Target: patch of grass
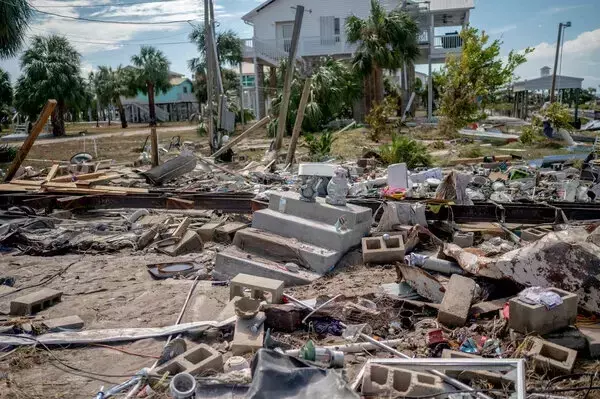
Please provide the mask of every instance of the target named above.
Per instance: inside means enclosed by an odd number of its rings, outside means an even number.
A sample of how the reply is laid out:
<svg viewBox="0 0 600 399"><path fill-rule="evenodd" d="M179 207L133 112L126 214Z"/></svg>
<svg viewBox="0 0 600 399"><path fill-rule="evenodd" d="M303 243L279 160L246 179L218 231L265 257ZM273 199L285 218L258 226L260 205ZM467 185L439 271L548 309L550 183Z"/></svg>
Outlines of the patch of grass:
<svg viewBox="0 0 600 399"><path fill-rule="evenodd" d="M446 148L445 142L441 140L437 140L430 144L430 146L431 148L437 150L441 150Z"/></svg>
<svg viewBox="0 0 600 399"><path fill-rule="evenodd" d="M365 128L359 128L346 131L338 134L333 134L336 138L335 142L332 144L331 155L343 159L356 159L361 157L365 149L376 149L379 145L370 139L369 129Z"/></svg>
<svg viewBox="0 0 600 399"><path fill-rule="evenodd" d="M468 145L464 146L459 150L458 155L459 158L478 158L483 156L483 151L479 145L477 144L473 144L475 145Z"/></svg>

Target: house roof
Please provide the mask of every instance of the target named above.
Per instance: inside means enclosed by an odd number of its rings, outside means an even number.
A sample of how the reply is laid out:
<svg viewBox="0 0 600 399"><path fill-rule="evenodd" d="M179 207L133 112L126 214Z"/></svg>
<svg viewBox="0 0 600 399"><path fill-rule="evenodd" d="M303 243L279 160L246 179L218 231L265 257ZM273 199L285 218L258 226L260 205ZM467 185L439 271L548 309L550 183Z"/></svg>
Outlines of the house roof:
<svg viewBox="0 0 600 399"><path fill-rule="evenodd" d="M277 0L266 0L266 1L262 3L258 6L243 16L242 15L242 20L246 21L250 21L253 17L263 9L269 5L275 2Z"/></svg>
<svg viewBox="0 0 600 399"><path fill-rule="evenodd" d="M172 77L169 79L169 83L173 86L176 86L181 84L186 81L187 81L191 80L185 77Z"/></svg>
<svg viewBox="0 0 600 399"><path fill-rule="evenodd" d="M528 90L550 90L552 83L552 75L543 76L543 77L515 82L513 88L514 92L518 92ZM583 78L557 75L556 78L556 89L577 89L582 87Z"/></svg>

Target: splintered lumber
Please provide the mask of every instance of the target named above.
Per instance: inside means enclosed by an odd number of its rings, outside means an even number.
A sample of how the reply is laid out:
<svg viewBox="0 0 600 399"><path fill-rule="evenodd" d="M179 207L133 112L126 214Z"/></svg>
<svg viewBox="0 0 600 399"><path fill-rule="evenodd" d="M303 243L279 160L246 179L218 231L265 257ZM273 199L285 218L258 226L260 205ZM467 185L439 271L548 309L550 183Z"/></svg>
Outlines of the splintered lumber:
<svg viewBox="0 0 600 399"><path fill-rule="evenodd" d="M79 180L79 179L74 183L78 186L88 187L94 185L111 181L112 180L120 177L122 176L118 173L114 173L110 174L105 174L96 178L94 178L87 180Z"/></svg>
<svg viewBox="0 0 600 399"><path fill-rule="evenodd" d="M230 148L237 144L249 135L254 132L258 129L266 125L270 120L269 116L267 116L257 122L245 131L230 141L225 145L213 154L211 156L212 158L216 158L221 155L225 152Z"/></svg>
<svg viewBox="0 0 600 399"><path fill-rule="evenodd" d="M42 130L47 120L54 110L57 104L56 100L51 99L47 102L42 111L39 118L33 127L29 135L19 149L15 157L8 170L4 180L6 182L10 181L15 175L22 163L26 158L39 134Z"/></svg>
<svg viewBox="0 0 600 399"><path fill-rule="evenodd" d="M75 174L71 174L63 176L58 177L51 180L51 182L72 182L75 177L76 182L77 181L87 180L92 179L105 175L107 173L105 171L101 172L97 172L81 174L77 175Z"/></svg>
<svg viewBox="0 0 600 399"><path fill-rule="evenodd" d="M46 177L45 181L48 182L52 180L58 171L60 167L60 165L58 164L53 164L51 168Z"/></svg>
<svg viewBox="0 0 600 399"><path fill-rule="evenodd" d="M45 189L48 191L58 191L84 193L110 193L114 192L121 193L148 193L147 189L143 188L125 187L115 186L97 185L92 188L85 188L80 186L78 187L76 182L50 182L40 181L18 180L13 180L10 184L18 187L20 186L35 187L39 189Z"/></svg>

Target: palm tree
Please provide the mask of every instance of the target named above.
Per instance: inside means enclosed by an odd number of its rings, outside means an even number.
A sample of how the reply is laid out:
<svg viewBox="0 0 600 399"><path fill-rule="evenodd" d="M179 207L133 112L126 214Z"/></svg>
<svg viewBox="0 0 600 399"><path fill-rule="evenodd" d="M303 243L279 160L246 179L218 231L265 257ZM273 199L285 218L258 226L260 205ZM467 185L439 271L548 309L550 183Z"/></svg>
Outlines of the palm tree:
<svg viewBox="0 0 600 399"><path fill-rule="evenodd" d="M242 62L242 42L238 35L232 30L221 31L216 33L216 46L219 59L219 66L227 65L231 66L236 65ZM188 66L192 72L202 75L206 74L206 58L205 35L204 25L195 25L188 38L196 45L201 56L188 60Z"/></svg>
<svg viewBox="0 0 600 399"><path fill-rule="evenodd" d="M0 58L8 58L16 55L17 51L21 48L28 26L28 21L32 12L31 8L27 0L11 0L0 2Z"/></svg>
<svg viewBox="0 0 600 399"><path fill-rule="evenodd" d="M9 108L12 103L13 99L13 90L10 81L10 77L8 73L1 69L0 70L0 133L2 130L2 124L6 123L6 119L10 116L10 112Z"/></svg>
<svg viewBox="0 0 600 399"><path fill-rule="evenodd" d="M86 89L84 80L80 74L81 56L68 41L65 37L54 35L46 37L34 36L31 45L23 54L20 61L23 74L19 77L15 90L15 105L22 112L29 115L33 119L41 110L48 99L57 99L57 105L51 117L54 136L61 136L65 134L64 117L68 106L79 104L83 99L82 95Z"/></svg>
<svg viewBox="0 0 600 399"><path fill-rule="evenodd" d="M346 21L346 28L347 38L350 43L359 43L352 61L354 69L365 77L365 104L368 112L374 102L380 103L383 99L383 69L394 70L399 68L405 63L413 62L419 54L418 42L417 38L419 31L417 23L407 13L397 9L388 13L378 0L371 0L371 12L369 17L363 20L355 16L350 16Z"/></svg>
<svg viewBox="0 0 600 399"><path fill-rule="evenodd" d="M122 128L127 128L127 122L124 108L121 100L121 96L135 95L128 87L128 77L124 68L120 66L115 70L107 66L98 66L99 70L93 77L93 82L94 90L100 102L104 105L108 105L112 103L116 105L119 111Z"/></svg>
<svg viewBox="0 0 600 399"><path fill-rule="evenodd" d="M142 46L139 55L135 55L130 58L136 68L133 81L130 82L129 89L139 89L144 95L148 94L150 119L150 126L156 126L156 119L154 97L156 92L165 92L170 88L169 79L169 67L170 63L161 51L151 46Z"/></svg>

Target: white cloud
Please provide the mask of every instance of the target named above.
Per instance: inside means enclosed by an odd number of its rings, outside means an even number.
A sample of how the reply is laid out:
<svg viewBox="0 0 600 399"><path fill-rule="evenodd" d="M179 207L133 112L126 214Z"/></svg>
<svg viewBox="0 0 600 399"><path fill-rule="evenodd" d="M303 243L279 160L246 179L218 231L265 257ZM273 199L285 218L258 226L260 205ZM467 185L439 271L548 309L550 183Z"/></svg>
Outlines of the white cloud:
<svg viewBox="0 0 600 399"><path fill-rule="evenodd" d="M517 29L517 26L514 24L510 24L512 25L507 25L502 27L489 30L488 34L495 35L502 34L507 32L510 31Z"/></svg>
<svg viewBox="0 0 600 399"><path fill-rule="evenodd" d="M540 11L540 14L544 14L551 15L563 13L567 11L570 11L576 9L584 8L590 5L586 4L580 4L578 5L573 5L557 7L551 7L551 8Z"/></svg>
<svg viewBox="0 0 600 399"><path fill-rule="evenodd" d="M600 69L596 66L600 64L600 28L592 31L587 31L580 34L574 39L565 41L563 47L562 67L559 72L563 75L584 78L584 87L591 86L597 86L600 81ZM556 43L550 43L544 42L534 46L534 52L528 55L528 62L517 69L517 75L526 78L533 78L539 76L539 71L542 66L553 66L556 49ZM564 31L568 34L569 30Z"/></svg>

